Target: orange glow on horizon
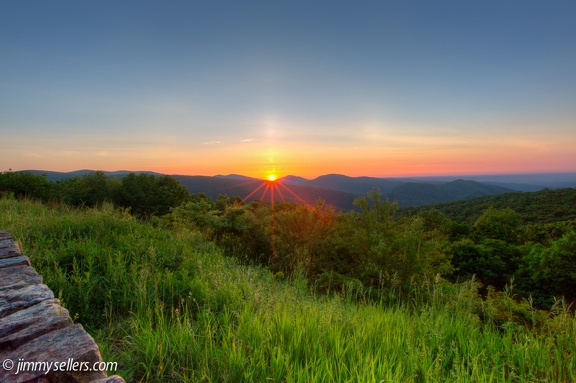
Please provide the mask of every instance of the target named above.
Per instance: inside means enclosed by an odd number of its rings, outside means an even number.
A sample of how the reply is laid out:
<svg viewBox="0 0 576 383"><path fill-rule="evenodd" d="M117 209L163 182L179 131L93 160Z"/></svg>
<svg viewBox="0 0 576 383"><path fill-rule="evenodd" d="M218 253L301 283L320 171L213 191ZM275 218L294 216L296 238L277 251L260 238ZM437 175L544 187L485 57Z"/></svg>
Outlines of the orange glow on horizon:
<svg viewBox="0 0 576 383"><path fill-rule="evenodd" d="M41 142L36 144L42 148L32 152L28 146L20 148L10 148L1 154L15 158L19 155L26 154L20 164L4 161L6 167L0 171L33 169L66 172L84 169L111 171L123 170L134 171L152 171L165 174L212 176L216 175L239 174L271 182L282 183L282 177L290 175L312 179L325 174L341 174L349 176L390 177L499 174L573 172L576 156L573 149L575 141L569 138L560 143L555 139L547 139L537 143L509 138L498 141L484 139L476 143L466 139L447 141L428 141L415 139L413 144L398 139L390 144L350 145L333 146L284 140L270 144L256 142L239 144L200 146L197 151L178 146L151 148L112 147L106 151L91 151L47 150Z"/></svg>

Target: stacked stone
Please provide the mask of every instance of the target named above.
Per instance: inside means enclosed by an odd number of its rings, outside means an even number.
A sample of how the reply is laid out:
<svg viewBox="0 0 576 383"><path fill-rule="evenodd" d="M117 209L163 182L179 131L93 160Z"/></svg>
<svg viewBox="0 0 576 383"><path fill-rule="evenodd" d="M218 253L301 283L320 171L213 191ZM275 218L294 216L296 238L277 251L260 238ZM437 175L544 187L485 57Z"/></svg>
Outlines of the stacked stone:
<svg viewBox="0 0 576 383"><path fill-rule="evenodd" d="M17 371L19 362L49 362L60 363L73 360L91 367L96 363L102 362L98 347L91 336L86 332L80 324L74 324L67 310L61 306L51 290L42 283L42 278L30 265L29 259L22 254L18 245L7 231L0 231L0 364L0 382L29 383L35 382L52 383L58 382L77 383L119 383L125 381L120 377L115 375L108 378L105 371L31 371Z"/></svg>

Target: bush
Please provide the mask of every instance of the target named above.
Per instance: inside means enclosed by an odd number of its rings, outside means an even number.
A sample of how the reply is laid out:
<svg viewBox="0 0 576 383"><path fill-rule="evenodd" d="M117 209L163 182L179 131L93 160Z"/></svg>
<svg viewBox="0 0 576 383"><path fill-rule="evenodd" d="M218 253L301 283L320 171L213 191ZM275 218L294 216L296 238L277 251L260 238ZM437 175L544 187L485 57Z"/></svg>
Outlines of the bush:
<svg viewBox="0 0 576 383"><path fill-rule="evenodd" d="M569 301L573 301L576 297L576 231L570 231L561 238L551 243L550 247L545 247L539 244L534 245L526 256L522 259L519 271L521 278L519 286L528 294L532 294L536 302L540 305L551 305L555 297L564 297Z"/></svg>
<svg viewBox="0 0 576 383"><path fill-rule="evenodd" d="M18 199L27 198L31 198L46 201L50 200L53 195L53 184L47 180L45 175L41 176L29 173L14 172L10 170L9 171L0 173L0 196L13 196Z"/></svg>

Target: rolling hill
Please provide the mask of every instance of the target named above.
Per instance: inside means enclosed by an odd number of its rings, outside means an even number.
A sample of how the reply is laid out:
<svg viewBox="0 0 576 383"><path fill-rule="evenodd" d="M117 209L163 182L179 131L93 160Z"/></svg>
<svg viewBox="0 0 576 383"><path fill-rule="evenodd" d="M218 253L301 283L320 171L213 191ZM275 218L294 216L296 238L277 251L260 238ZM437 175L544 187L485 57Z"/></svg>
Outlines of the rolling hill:
<svg viewBox="0 0 576 383"><path fill-rule="evenodd" d="M436 203L467 199L484 196L502 194L515 191L509 188L481 183L476 181L468 180L456 180L447 183L437 184L408 182L395 187L385 195L391 200L398 201L399 207L406 207L426 205Z"/></svg>
<svg viewBox="0 0 576 383"><path fill-rule="evenodd" d="M458 222L472 223L490 206L499 209L511 208L520 214L520 218L525 222L532 222L547 223L576 220L576 188L563 188L561 189L545 189L535 192L515 192L469 199L405 209L398 213L405 214L416 214L423 210L436 209L448 217Z"/></svg>
<svg viewBox="0 0 576 383"><path fill-rule="evenodd" d="M400 208L414 207L509 193L519 190L538 190L544 187L536 185L502 182L503 178L488 178L484 175L485 182L469 179L456 179L450 177L402 178L351 177L338 174L327 174L311 180L292 175L281 178L277 181L278 191L274 197L276 201L301 202L313 204L320 199L343 211L354 209L353 202L358 196L366 195L370 190L378 189L384 197L392 201L397 201ZM205 176L171 175L184 185L192 194L203 193L214 199L223 194L233 197L237 196L250 201L254 199L271 200L270 192L266 192L266 181L237 174ZM22 171L45 176L52 182L74 177L82 177L93 170L81 170L67 173L36 170ZM132 172L123 169L122 171L104 172L107 176L120 178ZM510 181L530 182L530 178L526 176L520 178L509 176ZM164 174L145 171L139 171L134 173L144 173L159 176ZM569 175L563 175L563 179L568 179ZM534 179L543 180L542 175ZM556 181L558 177L547 177Z"/></svg>
<svg viewBox="0 0 576 383"><path fill-rule="evenodd" d="M469 180L459 180L443 183L417 182L408 182L398 179L384 179L369 177L350 177L342 175L330 174L310 180L294 176L288 176L276 181L281 185L280 190L285 200L291 202L303 201L312 205L317 199L321 199L341 210L349 210L354 208L352 203L354 199L376 189L382 192L383 197L393 201L397 201L400 207L410 207L504 193L515 191L509 188L485 184ZM193 193L205 192L210 198L215 198L220 194L226 194L230 196L247 196L265 181L252 178L230 175L213 177L189 176L174 176ZM248 200L257 198L269 201L269 196L265 195L262 190L256 193Z"/></svg>
<svg viewBox="0 0 576 383"><path fill-rule="evenodd" d="M298 185L303 185L316 188L336 190L354 194L363 195L376 188L380 190L381 192L386 193L403 184L410 180L409 179L397 180L383 178L367 177L353 177L337 174L321 175L313 180L307 180L294 176L290 176L289 183L294 183L293 179L296 178Z"/></svg>
<svg viewBox="0 0 576 383"><path fill-rule="evenodd" d="M188 189L192 194L199 193L205 193L209 198L216 199L221 193L230 197L238 196L252 202L256 198L267 202L271 201L270 194L266 189L267 181L249 177L239 178L235 175L229 176L218 176L214 177L204 176L186 176L178 175L174 177ZM282 180L277 181L279 192L275 192L275 201L298 202L302 202L313 205L319 198L339 209L348 210L353 207L352 202L359 195L336 190L317 188L296 184L284 184Z"/></svg>

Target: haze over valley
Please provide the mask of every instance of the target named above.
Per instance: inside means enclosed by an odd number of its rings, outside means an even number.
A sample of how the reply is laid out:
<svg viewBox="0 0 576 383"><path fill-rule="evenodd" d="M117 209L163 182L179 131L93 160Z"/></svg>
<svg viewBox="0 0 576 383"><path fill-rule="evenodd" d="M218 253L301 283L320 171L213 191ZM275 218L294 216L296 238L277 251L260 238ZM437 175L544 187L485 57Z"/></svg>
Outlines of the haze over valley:
<svg viewBox="0 0 576 383"><path fill-rule="evenodd" d="M353 200L373 190L378 190L391 201L396 201L401 208L418 206L514 192L532 192L548 188L576 187L576 173L554 173L552 174L518 174L500 175L452 176L397 178L353 177L335 174L324 175L311 179L295 176L285 176L273 181L283 186L277 188L280 192L276 197L276 201L302 202L312 205L320 199L341 210L354 209ZM235 174L230 175L202 176L170 175L186 187L191 194L204 193L214 200L220 195L244 198L248 201L256 199L270 202L271 194L263 189L255 192L266 180ZM93 169L70 172L56 172L40 170L27 170L21 172L46 176L49 181L58 181L94 173ZM109 177L120 178L130 173L130 171L103 172ZM137 174L163 175L156 172L136 171Z"/></svg>

